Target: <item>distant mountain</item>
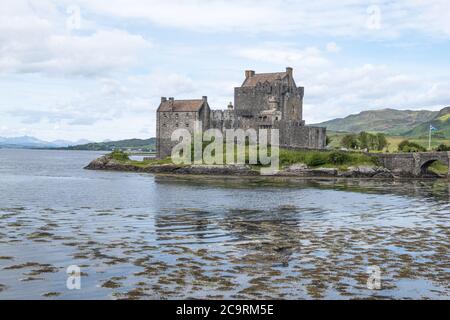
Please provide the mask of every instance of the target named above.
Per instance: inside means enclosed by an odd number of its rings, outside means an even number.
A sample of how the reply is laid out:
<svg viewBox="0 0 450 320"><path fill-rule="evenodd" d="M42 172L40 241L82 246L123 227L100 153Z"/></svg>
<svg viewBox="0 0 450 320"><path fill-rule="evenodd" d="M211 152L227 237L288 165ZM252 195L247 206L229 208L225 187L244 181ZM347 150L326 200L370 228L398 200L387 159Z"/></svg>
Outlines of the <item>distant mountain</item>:
<svg viewBox="0 0 450 320"><path fill-rule="evenodd" d="M67 149L72 150L80 150L103 151L109 151L117 149L126 150L154 151L156 146L156 138L151 138L149 139L131 139L116 141L111 141L96 143L90 143L81 145L73 146L68 147Z"/></svg>
<svg viewBox="0 0 450 320"><path fill-rule="evenodd" d="M58 148L61 147L66 147L79 145L84 144L90 143L93 142L85 139L81 139L76 141L75 142L66 140L56 140L51 142L51 144Z"/></svg>
<svg viewBox="0 0 450 320"><path fill-rule="evenodd" d="M27 136L21 136L23 137L18 137L8 138L0 137L0 147L7 148L44 148L48 147L53 144L33 137Z"/></svg>
<svg viewBox="0 0 450 320"><path fill-rule="evenodd" d="M431 120L423 123L416 126L412 129L405 132L404 135L414 137L427 137L429 134L430 124L438 130L433 132L433 136L439 136L442 138L446 138L450 139L450 107L447 107L438 112L438 114Z"/></svg>
<svg viewBox="0 0 450 320"><path fill-rule="evenodd" d="M419 136L424 134L425 128L429 129L430 123L435 125L445 136L450 138L450 128L449 119L450 107L437 111L431 111L423 110L419 111L387 109L366 111L343 118L336 119L317 124L319 126L323 126L332 131L353 132L359 132L363 131L374 132L381 132L394 135Z"/></svg>
<svg viewBox="0 0 450 320"><path fill-rule="evenodd" d="M81 140L74 142L63 140L57 140L50 142L41 140L34 137L28 136L24 136L20 137L14 137L10 138L0 137L0 147L5 148L54 148L68 147L68 146L80 144L90 142L87 140Z"/></svg>
<svg viewBox="0 0 450 320"><path fill-rule="evenodd" d="M156 140L155 138L146 139L132 139L116 141L108 140L104 142L96 143L84 139L73 142L65 140L45 141L29 136L23 136L21 137L16 137L10 138L0 137L0 148L10 148L33 149L57 149L80 150L84 150L107 151L117 149L125 149L136 150L151 151L155 150Z"/></svg>

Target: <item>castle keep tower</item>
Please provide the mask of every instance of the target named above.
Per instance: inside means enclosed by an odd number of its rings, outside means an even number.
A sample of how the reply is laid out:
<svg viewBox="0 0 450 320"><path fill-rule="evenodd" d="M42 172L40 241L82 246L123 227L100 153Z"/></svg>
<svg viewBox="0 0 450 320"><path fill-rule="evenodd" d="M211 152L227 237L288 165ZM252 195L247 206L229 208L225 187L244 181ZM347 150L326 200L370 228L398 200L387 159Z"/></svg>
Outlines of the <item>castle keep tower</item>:
<svg viewBox="0 0 450 320"><path fill-rule="evenodd" d="M178 100L162 98L157 113L157 150L159 159L170 156L172 147L177 143L170 141L172 132L178 128L183 127L193 132L195 120L203 122L203 131L213 127L223 131L227 129L279 129L280 146L284 147L308 149L323 149L326 145L326 128L306 126L303 117L303 107L304 87L297 87L293 74L293 69L289 67L284 72L270 73L257 73L252 70L245 71L245 78L241 86L234 89L234 106L230 103L226 110L211 110L205 96L200 100Z"/></svg>
<svg viewBox="0 0 450 320"><path fill-rule="evenodd" d="M285 72L256 74L255 71L249 70L245 71L245 79L241 87L235 88L235 105L236 115L242 117L249 119L253 119L269 111L281 113L281 117L275 120L291 121L299 123L303 122L302 121L304 87L297 87L293 75L293 69L288 67Z"/></svg>

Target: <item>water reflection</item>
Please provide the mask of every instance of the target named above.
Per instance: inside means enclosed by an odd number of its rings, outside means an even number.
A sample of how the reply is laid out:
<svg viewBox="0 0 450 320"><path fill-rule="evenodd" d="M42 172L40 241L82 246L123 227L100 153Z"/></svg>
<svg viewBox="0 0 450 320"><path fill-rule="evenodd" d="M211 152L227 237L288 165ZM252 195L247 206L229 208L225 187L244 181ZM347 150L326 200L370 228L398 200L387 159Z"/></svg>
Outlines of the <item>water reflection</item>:
<svg viewBox="0 0 450 320"><path fill-rule="evenodd" d="M352 179L320 179L316 178L312 179L308 179L291 177L230 177L191 176L159 175L155 177L155 183L185 185L219 188L248 189L273 187L286 188L313 188L326 190L326 189L358 192L372 194L396 194L402 196L433 198L439 200L446 201L450 201L450 179L396 180Z"/></svg>

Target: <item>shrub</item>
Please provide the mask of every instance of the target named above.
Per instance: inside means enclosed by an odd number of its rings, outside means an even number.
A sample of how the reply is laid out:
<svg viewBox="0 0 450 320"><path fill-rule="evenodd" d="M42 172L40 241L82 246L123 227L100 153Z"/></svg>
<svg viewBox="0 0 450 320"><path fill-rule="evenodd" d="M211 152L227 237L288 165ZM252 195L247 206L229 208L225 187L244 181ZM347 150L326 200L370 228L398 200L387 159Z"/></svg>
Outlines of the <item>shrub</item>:
<svg viewBox="0 0 450 320"><path fill-rule="evenodd" d="M449 146L445 144L441 144L437 147L436 151L450 151L450 146Z"/></svg>
<svg viewBox="0 0 450 320"><path fill-rule="evenodd" d="M307 157L305 162L307 166L315 167L319 166L324 165L327 163L328 158L326 153L315 152L311 152Z"/></svg>
<svg viewBox="0 0 450 320"><path fill-rule="evenodd" d="M119 150L116 150L112 152L111 155L114 160L121 161L125 161L129 160L129 158L128 154L124 152Z"/></svg>
<svg viewBox="0 0 450 320"><path fill-rule="evenodd" d="M398 150L401 152L425 152L426 150L425 148L418 144L413 142L407 141L409 140L403 140L398 146Z"/></svg>
<svg viewBox="0 0 450 320"><path fill-rule="evenodd" d="M336 165L341 165L349 161L350 156L348 154L341 152L331 152L328 157L329 158L328 161L333 164Z"/></svg>

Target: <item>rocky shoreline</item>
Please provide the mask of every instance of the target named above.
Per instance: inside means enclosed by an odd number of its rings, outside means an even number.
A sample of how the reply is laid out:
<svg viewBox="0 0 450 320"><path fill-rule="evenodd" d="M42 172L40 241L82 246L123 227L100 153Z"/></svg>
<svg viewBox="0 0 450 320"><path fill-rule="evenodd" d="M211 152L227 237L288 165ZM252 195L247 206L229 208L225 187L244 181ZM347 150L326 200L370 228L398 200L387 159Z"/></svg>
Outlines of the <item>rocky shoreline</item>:
<svg viewBox="0 0 450 320"><path fill-rule="evenodd" d="M149 173L179 174L190 175L222 175L245 176L260 176L259 171L247 165L225 165L221 166L215 165L188 165L160 164L141 166L115 160L109 155L105 155L91 162L85 169L92 170L98 170L128 172ZM351 167L346 170L340 170L336 168L310 168L302 164L295 164L284 168L278 172L275 176L287 177L318 178L359 178L388 179L405 178L405 176L391 171L383 167L361 166Z"/></svg>

